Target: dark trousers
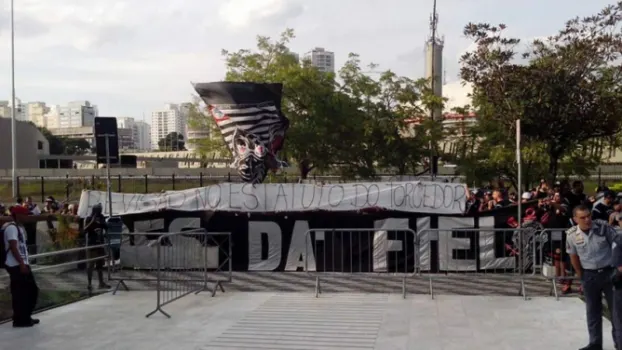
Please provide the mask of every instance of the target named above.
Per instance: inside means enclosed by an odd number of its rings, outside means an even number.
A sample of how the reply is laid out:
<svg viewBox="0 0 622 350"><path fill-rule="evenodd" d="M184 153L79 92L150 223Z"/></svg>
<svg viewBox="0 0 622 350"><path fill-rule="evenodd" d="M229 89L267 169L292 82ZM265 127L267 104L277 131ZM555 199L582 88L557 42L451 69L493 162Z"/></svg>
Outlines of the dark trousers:
<svg viewBox="0 0 622 350"><path fill-rule="evenodd" d="M622 289L614 289L614 309L612 312L612 323L614 327L615 331L614 338L615 344L622 345Z"/></svg>
<svg viewBox="0 0 622 350"><path fill-rule="evenodd" d="M26 323L30 322L32 314L35 308L38 298L39 290L29 266L27 273L21 273L19 266L11 267L6 266L6 269L10 277L10 289L12 297L13 319L13 323Z"/></svg>
<svg viewBox="0 0 622 350"><path fill-rule="evenodd" d="M611 280L612 268L597 270L584 270L582 281L583 290L586 304L587 325L589 334L589 344L598 345L603 345L602 319L603 317L602 308L602 296L604 295L609 309L613 316L615 308L613 301L613 285ZM616 323L612 321L613 327L613 342L617 344L616 333L617 335Z"/></svg>

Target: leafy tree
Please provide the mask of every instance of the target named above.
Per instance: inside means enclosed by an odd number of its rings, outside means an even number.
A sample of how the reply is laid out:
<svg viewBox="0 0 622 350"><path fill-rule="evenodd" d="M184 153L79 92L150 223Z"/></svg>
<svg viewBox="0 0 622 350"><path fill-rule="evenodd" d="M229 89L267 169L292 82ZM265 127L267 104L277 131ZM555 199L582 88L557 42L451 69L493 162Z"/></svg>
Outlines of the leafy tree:
<svg viewBox="0 0 622 350"><path fill-rule="evenodd" d="M268 37L261 36L257 37L257 51L242 49L235 52L222 51L227 67L226 81L275 82L284 83L282 110L290 120L290 128L287 132L283 150L284 158L292 158L296 162L303 180L314 169L321 172L327 170L336 162L334 150L341 146L338 131L344 129L339 122L344 119L343 109L348 107L348 101L344 95L335 94L334 74L330 73L326 74L319 71L308 62L301 64L286 45L294 38L294 30L288 29L274 42Z"/></svg>
<svg viewBox="0 0 622 350"><path fill-rule="evenodd" d="M179 151L186 150L185 143L183 135L176 132L172 132L165 137L158 141L158 146L160 151Z"/></svg>
<svg viewBox="0 0 622 350"><path fill-rule="evenodd" d="M497 134L485 137L497 141L496 145L512 149L514 142L514 121L521 118L523 138L527 147L546 147L543 151L548 159L547 174L552 181L557 177L561 163L565 159L575 159L585 153L581 151L591 139L616 135L620 131L622 115L618 112L622 106L622 72L619 61L622 51L622 33L617 29L622 19L622 1L603 9L599 14L582 19L576 18L569 21L559 33L544 40L534 40L529 47L520 57L527 62L517 62L519 39L504 37L505 25L468 24L463 33L477 44L476 50L465 54L461 59L461 78L473 85L473 104L477 109L483 124L494 125ZM582 163L588 165L593 164L592 159L582 158Z"/></svg>
<svg viewBox="0 0 622 350"><path fill-rule="evenodd" d="M196 96L188 111L188 125L190 129L204 133L205 137L195 138L187 141L196 147L196 152L205 160L203 167L207 166L207 160L217 158L219 159L231 157L231 154L213 118L205 112L201 105L200 99Z"/></svg>
<svg viewBox="0 0 622 350"><path fill-rule="evenodd" d="M379 80L375 80L365 74L358 55L352 54L338 73L340 82L336 80L335 74L322 72L312 65L309 60L298 61L288 48L288 44L294 37L294 31L288 28L276 42L267 37L259 36L257 40L257 51L244 49L234 52L222 51L227 63L226 81L279 82L284 84L282 111L291 121L283 152L286 157L295 161L303 179L313 170L320 173L335 169L345 176L375 177L378 166L394 168L401 174L415 167L420 161L421 141L426 133L417 133L417 138L409 137L404 120L422 111L419 103L423 83L400 77L389 71L383 73ZM369 65L372 70L377 66Z"/></svg>
<svg viewBox="0 0 622 350"><path fill-rule="evenodd" d="M49 145L49 151L51 155L60 155L65 154L65 145L62 139L52 134L47 128L43 127L37 127L39 130L48 141Z"/></svg>
<svg viewBox="0 0 622 350"><path fill-rule="evenodd" d="M78 139L66 138L60 138L64 145L64 154L69 155L83 155L89 152L91 148L91 146L87 140L82 138Z"/></svg>

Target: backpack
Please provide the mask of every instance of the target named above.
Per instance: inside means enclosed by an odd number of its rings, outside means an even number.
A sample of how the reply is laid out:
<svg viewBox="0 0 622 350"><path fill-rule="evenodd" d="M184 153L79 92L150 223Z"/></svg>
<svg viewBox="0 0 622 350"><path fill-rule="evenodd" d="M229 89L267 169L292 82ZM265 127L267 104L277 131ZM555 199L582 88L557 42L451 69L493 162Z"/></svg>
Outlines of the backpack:
<svg viewBox="0 0 622 350"><path fill-rule="evenodd" d="M8 253L10 248L4 245L4 232L7 227L11 225L15 225L16 226L14 222L11 222L4 225L0 228L0 268L4 268ZM18 235L19 233L19 227L18 229Z"/></svg>

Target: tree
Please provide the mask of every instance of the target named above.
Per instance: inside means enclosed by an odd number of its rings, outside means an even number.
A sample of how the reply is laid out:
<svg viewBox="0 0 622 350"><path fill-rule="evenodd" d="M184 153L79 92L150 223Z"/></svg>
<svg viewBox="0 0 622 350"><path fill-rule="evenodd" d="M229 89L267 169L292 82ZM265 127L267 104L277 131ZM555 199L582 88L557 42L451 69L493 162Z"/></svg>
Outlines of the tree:
<svg viewBox="0 0 622 350"><path fill-rule="evenodd" d="M160 151L179 151L186 150L185 143L183 135L176 132L172 132L165 137L158 141L158 146Z"/></svg>
<svg viewBox="0 0 622 350"><path fill-rule="evenodd" d="M82 138L78 139L66 138L60 138L64 145L64 154L69 155L83 155L89 152L91 148L91 146L87 140Z"/></svg>
<svg viewBox="0 0 622 350"><path fill-rule="evenodd" d="M544 145L543 151L548 159L547 174L552 182L558 175L560 164L566 158L571 159L586 153L582 151L591 139L605 137L610 137L619 133L622 117L618 112L622 106L622 72L619 61L622 53L622 34L616 29L622 20L622 1L606 8L598 14L587 18L570 20L559 33L544 40L534 40L520 57L527 62L517 62L519 39L504 37L505 25L493 26L484 23L467 25L463 33L477 44L475 51L467 53L461 57L461 77L465 81L473 84L473 102L483 123L487 123L497 131L496 136L486 134L486 138L495 139L500 147L512 148L515 133L514 124L516 119L521 119L523 139L526 147L538 149ZM583 158L585 165L594 164L590 158Z"/></svg>
<svg viewBox="0 0 622 350"><path fill-rule="evenodd" d="M335 169L344 176L374 177L378 166L395 168L402 174L420 162L421 134L416 139L407 135L404 120L421 111L417 101L420 97L421 84L396 75L390 71L384 72L378 81L364 74L358 54L351 54L348 61L339 71L340 84L336 80L335 74L318 71L308 59L300 63L287 46L294 37L294 31L288 28L277 41L261 36L257 37L257 51L244 49L233 52L223 51L227 66L226 81L277 82L284 84L282 111L290 120L290 128L287 134L283 151L284 156L296 162L301 178L305 179L312 170L320 173ZM377 66L370 65L371 70Z"/></svg>
<svg viewBox="0 0 622 350"><path fill-rule="evenodd" d="M205 137L198 137L187 141L196 147L196 151L205 161L202 167L206 167L208 160L216 158L221 159L231 157L231 152L224 141L219 129L211 115L207 114L202 106L199 98L195 97L188 111L188 125L190 129L196 132L200 132Z"/></svg>
<svg viewBox="0 0 622 350"><path fill-rule="evenodd" d="M52 134L47 128L43 127L37 127L39 130L47 140L49 144L49 151L51 155L60 155L65 154L65 145L62 139Z"/></svg>

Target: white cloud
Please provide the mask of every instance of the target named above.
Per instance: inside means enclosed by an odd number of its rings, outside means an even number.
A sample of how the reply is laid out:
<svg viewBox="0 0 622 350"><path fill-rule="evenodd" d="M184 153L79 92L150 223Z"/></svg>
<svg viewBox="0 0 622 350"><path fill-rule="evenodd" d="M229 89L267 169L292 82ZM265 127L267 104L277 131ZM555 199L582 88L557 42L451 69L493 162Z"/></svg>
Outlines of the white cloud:
<svg viewBox="0 0 622 350"><path fill-rule="evenodd" d="M192 91L190 81L217 81L223 78L226 69L219 51L224 48L230 50L255 47L255 36L263 35L275 36L287 27L295 28L297 37L290 47L300 54L319 46L335 52L337 66L344 62L349 52L359 53L364 63L374 62L380 64L380 69L391 69L397 73L417 78L423 75L423 55L420 49L429 31L428 20L431 4L408 0L101 0L15 0L16 40L16 85L18 97L25 101L44 101L50 104L63 104L69 101L87 99L98 105L103 114L139 116L167 103L187 100ZM577 15L587 15L599 10L601 0L594 0L579 11L563 0L548 0L547 6L556 7L559 11L518 13L536 0L525 0L519 4L487 0L448 0L439 3L440 32L446 36L445 65L448 78L457 76L458 60L454 57L470 45L460 35L463 25L470 21L500 21L517 30L521 37L534 37L555 32L567 18ZM8 69L0 69L0 101L10 96L10 75L9 0L0 0L0 66ZM518 17L517 23L506 23Z"/></svg>
<svg viewBox="0 0 622 350"><path fill-rule="evenodd" d="M221 19L227 24L236 29L243 28L259 23L267 21L282 21L286 19L294 18L301 14L304 10L304 4L298 0L229 0L220 7L218 12Z"/></svg>

